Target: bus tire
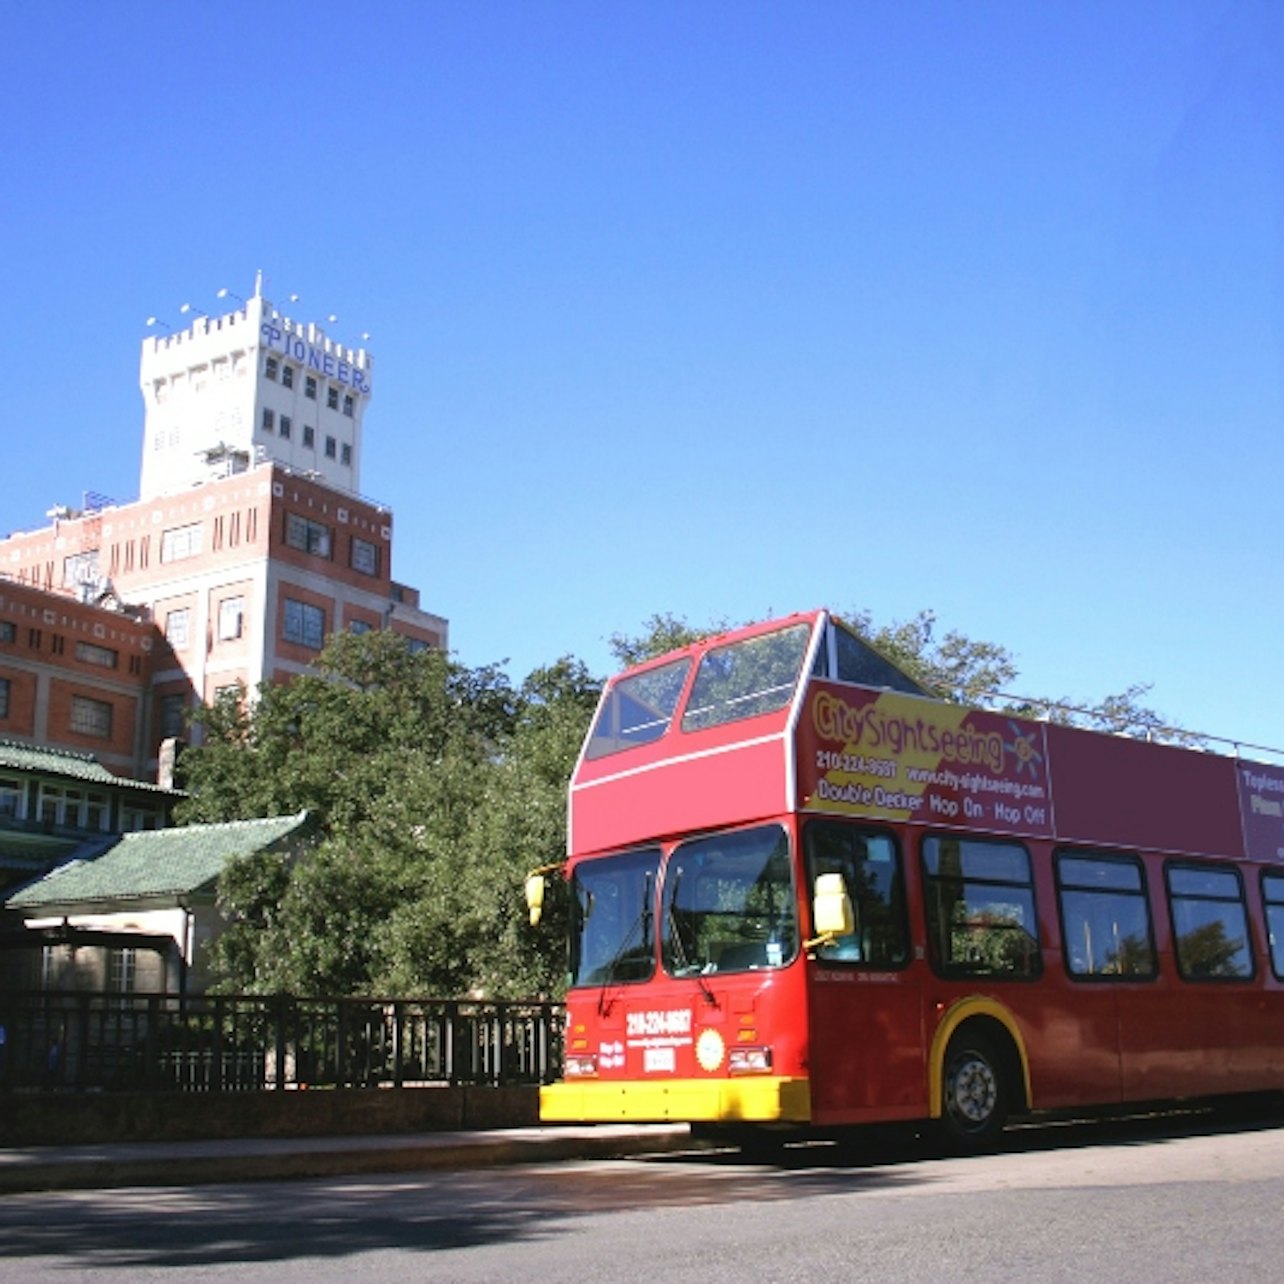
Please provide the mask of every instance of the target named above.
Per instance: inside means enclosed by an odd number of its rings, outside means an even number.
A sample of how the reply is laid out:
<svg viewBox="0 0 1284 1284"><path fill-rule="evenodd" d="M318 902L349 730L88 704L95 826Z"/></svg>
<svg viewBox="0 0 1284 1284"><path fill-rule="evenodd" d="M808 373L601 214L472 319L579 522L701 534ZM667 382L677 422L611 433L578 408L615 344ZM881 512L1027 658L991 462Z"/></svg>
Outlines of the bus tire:
<svg viewBox="0 0 1284 1284"><path fill-rule="evenodd" d="M983 1035L965 1030L957 1034L948 1046L943 1067L941 1125L945 1140L950 1149L958 1153L979 1153L995 1148L1005 1124L1009 1107L1009 1090L1005 1081L1003 1062L992 1042Z"/></svg>

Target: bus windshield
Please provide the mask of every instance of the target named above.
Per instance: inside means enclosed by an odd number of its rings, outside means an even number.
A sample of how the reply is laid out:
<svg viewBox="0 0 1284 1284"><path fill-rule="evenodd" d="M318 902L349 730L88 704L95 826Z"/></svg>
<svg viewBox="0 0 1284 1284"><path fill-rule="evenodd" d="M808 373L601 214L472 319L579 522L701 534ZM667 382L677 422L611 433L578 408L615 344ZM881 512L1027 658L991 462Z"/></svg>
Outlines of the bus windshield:
<svg viewBox="0 0 1284 1284"><path fill-rule="evenodd" d="M609 688L592 729L586 749L586 758L595 759L656 740L667 731L691 665L691 660L688 656L617 681Z"/></svg>
<svg viewBox="0 0 1284 1284"><path fill-rule="evenodd" d="M699 730L773 711L785 705L793 694L812 628L805 622L710 650L701 661L682 722L683 731Z"/></svg>
<svg viewBox="0 0 1284 1284"><path fill-rule="evenodd" d="M676 977L784 966L795 958L798 942L796 907L786 833L779 825L771 825L701 838L680 845L671 853L666 867L662 909L662 959L666 972Z"/></svg>
<svg viewBox="0 0 1284 1284"><path fill-rule="evenodd" d="M570 986L601 985L649 980L655 969L654 928L654 898L660 859L659 850L653 848L580 863L572 875L569 981Z"/></svg>

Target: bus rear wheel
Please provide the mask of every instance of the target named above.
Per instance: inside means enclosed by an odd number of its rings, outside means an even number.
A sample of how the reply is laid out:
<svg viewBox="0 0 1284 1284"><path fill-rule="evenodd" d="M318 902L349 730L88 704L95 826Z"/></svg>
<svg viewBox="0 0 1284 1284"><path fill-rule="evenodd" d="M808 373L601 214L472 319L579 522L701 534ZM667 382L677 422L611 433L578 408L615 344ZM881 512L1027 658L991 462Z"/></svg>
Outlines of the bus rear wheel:
<svg viewBox="0 0 1284 1284"><path fill-rule="evenodd" d="M1006 1121L1008 1104L1001 1060L989 1040L978 1034L962 1033L951 1042L945 1057L941 1122L945 1138L951 1149L964 1153L973 1153L992 1149L996 1144Z"/></svg>

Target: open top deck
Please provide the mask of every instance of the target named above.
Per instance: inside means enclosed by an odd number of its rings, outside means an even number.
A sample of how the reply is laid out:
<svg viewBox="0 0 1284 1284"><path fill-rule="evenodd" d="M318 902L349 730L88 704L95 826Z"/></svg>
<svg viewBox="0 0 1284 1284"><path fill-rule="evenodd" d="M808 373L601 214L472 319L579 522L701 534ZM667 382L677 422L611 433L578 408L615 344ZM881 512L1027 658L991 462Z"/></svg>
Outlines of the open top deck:
<svg viewBox="0 0 1284 1284"><path fill-rule="evenodd" d="M800 811L1105 845L1134 846L1180 854L1244 857L1284 864L1284 767L972 709L935 698L828 612L820 609L713 637L627 671L608 683L573 777L570 793L569 853L573 857Z"/></svg>

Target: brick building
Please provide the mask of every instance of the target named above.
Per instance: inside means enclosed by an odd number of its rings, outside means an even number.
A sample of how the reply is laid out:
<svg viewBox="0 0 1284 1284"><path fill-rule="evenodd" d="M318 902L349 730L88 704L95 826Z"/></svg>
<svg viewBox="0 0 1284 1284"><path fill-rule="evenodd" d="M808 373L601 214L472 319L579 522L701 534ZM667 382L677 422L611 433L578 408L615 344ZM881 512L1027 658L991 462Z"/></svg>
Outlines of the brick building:
<svg viewBox="0 0 1284 1284"><path fill-rule="evenodd" d="M317 326L300 324L280 314L256 289L254 296L225 317L199 317L188 330L144 341L140 374L145 414L140 500L119 504L93 496L79 509L51 508L49 526L0 538L0 738L92 751L122 774L155 775L162 741L181 733L187 710L238 684L251 692L263 680L281 681L305 670L330 632L391 628L418 646L448 647L448 621L421 609L418 592L392 578L393 516L387 507L357 493L364 412L372 390L372 357L332 343Z"/></svg>

